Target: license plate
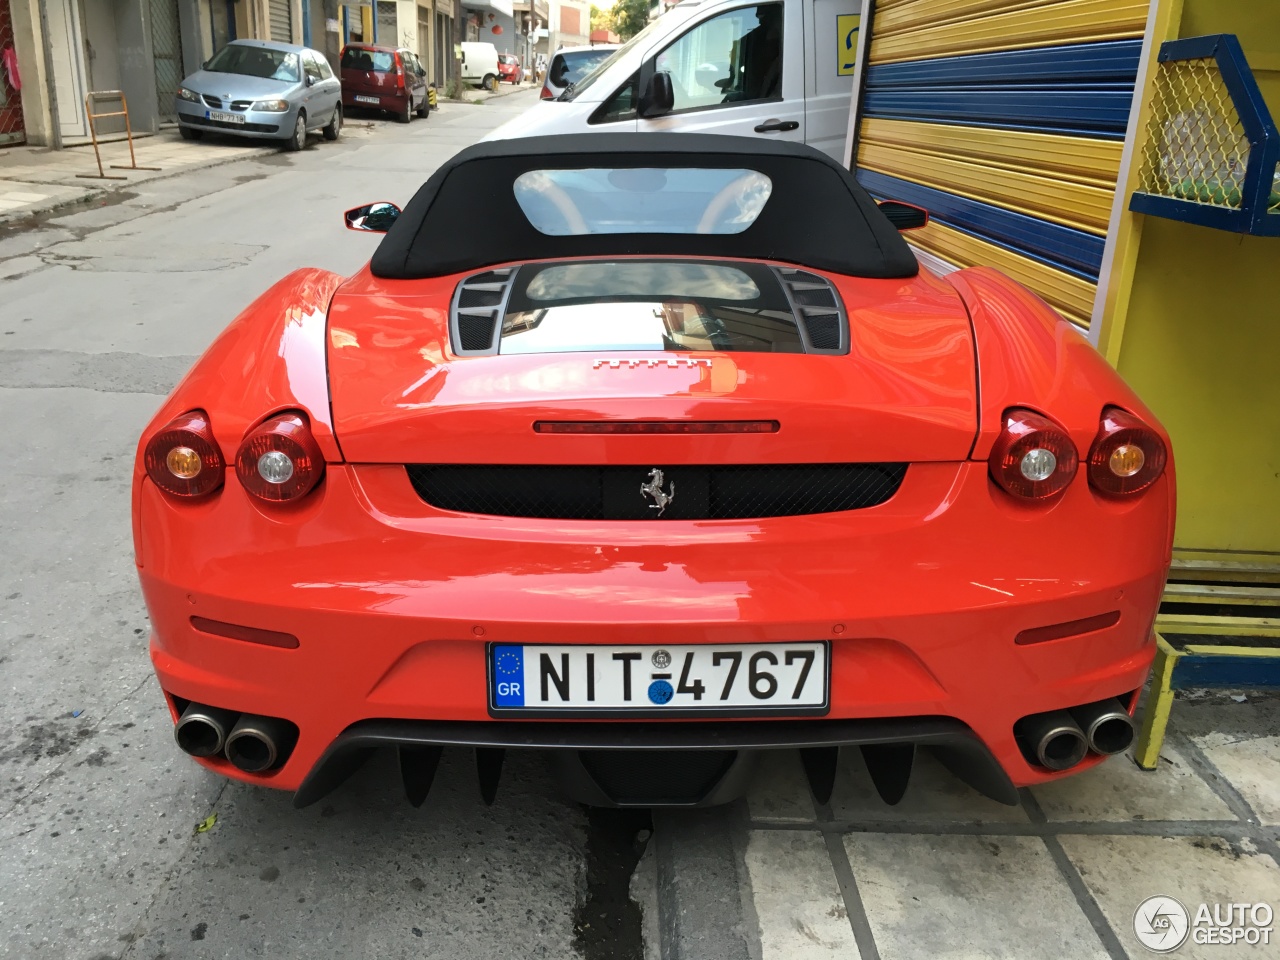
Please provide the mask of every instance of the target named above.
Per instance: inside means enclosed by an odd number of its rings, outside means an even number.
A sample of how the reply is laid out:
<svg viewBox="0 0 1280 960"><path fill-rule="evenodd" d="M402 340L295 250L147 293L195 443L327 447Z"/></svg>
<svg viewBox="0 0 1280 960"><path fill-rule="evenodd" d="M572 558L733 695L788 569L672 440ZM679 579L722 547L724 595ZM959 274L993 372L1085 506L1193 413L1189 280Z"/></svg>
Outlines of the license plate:
<svg viewBox="0 0 1280 960"><path fill-rule="evenodd" d="M372 104L379 104L381 100L377 97L366 96L360 95L355 95L353 99L357 102Z"/></svg>
<svg viewBox="0 0 1280 960"><path fill-rule="evenodd" d="M827 642L790 642L786 643L668 646L520 645L496 643L489 645L490 708L495 712L601 714L637 713L646 715L724 713L747 715L762 713L823 713L828 705L829 660Z"/></svg>
<svg viewBox="0 0 1280 960"><path fill-rule="evenodd" d="M207 116L214 121L218 121L237 124L245 124L245 119L243 115L216 111L207 112Z"/></svg>

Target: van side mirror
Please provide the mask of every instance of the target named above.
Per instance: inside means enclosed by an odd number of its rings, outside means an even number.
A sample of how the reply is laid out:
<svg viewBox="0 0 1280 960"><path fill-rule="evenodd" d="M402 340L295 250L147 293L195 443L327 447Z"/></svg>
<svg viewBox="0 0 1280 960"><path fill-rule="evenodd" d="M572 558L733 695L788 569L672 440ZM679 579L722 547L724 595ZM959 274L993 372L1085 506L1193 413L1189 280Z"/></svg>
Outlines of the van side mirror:
<svg viewBox="0 0 1280 960"><path fill-rule="evenodd" d="M674 92L670 74L666 72L659 71L654 73L651 78L646 92L640 104L639 115L646 118L661 116L671 111L674 107Z"/></svg>
<svg viewBox="0 0 1280 960"><path fill-rule="evenodd" d="M343 216L347 229L367 232L386 233L394 223L402 211L399 207L389 202L376 202L347 210Z"/></svg>
<svg viewBox="0 0 1280 960"><path fill-rule="evenodd" d="M911 204L892 200L878 201L877 206L895 228L900 231L914 230L924 227L929 221L929 214L924 208Z"/></svg>

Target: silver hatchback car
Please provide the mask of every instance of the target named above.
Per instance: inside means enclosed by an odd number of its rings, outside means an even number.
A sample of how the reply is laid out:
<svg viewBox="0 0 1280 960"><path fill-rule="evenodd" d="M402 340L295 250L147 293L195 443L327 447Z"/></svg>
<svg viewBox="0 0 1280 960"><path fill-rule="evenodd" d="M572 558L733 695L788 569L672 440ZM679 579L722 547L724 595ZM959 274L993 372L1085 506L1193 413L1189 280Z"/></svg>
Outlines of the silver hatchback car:
<svg viewBox="0 0 1280 960"><path fill-rule="evenodd" d="M287 150L302 150L308 131L321 130L326 140L337 140L342 126L341 84L321 52L302 46L258 40L235 40L225 46L199 71L184 79L175 99L180 132L184 139L196 140L209 130L245 137L282 140Z"/></svg>

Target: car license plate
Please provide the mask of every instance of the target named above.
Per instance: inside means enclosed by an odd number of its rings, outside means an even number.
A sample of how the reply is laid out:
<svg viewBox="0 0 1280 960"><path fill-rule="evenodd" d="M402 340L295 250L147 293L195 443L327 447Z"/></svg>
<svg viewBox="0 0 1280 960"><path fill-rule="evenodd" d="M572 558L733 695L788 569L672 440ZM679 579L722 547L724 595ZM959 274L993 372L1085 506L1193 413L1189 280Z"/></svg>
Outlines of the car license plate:
<svg viewBox="0 0 1280 960"><path fill-rule="evenodd" d="M353 99L357 102L372 104L379 104L381 100L377 97L375 97L360 95L355 95Z"/></svg>
<svg viewBox="0 0 1280 960"><path fill-rule="evenodd" d="M828 704L829 662L827 642L790 642L761 644L719 644L671 646L523 645L495 643L489 645L490 707L494 712L513 711L524 713L642 713L646 715L720 713L747 715L762 713L825 713Z"/></svg>
<svg viewBox="0 0 1280 960"><path fill-rule="evenodd" d="M215 111L207 112L207 115L211 120L236 124L245 124L245 119L244 115Z"/></svg>

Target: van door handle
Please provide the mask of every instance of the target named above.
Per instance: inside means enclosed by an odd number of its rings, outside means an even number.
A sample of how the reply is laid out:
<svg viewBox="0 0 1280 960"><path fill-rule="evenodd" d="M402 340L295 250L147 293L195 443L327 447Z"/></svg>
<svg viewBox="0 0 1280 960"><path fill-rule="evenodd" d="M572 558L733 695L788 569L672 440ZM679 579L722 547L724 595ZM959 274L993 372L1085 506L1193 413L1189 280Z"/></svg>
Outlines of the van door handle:
<svg viewBox="0 0 1280 960"><path fill-rule="evenodd" d="M785 121L780 121L776 119L771 119L754 127L755 133L780 132L786 132L798 129L799 125L798 121L791 120Z"/></svg>

